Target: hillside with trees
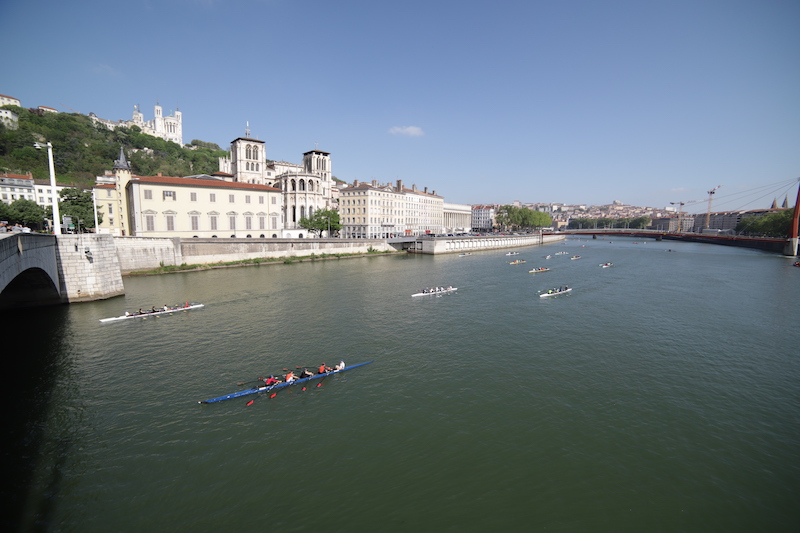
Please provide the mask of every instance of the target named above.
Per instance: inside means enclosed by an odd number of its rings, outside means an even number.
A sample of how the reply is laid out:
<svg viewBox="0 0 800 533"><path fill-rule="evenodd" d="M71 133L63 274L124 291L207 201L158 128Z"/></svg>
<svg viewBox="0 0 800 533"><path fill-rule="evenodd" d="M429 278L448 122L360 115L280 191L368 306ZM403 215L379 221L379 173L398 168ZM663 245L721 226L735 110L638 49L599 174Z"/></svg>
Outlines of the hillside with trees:
<svg viewBox="0 0 800 533"><path fill-rule="evenodd" d="M18 129L12 130L0 124L0 173L24 174L31 173L35 179L50 179L46 152L35 149L34 142L51 142L53 146L54 165L58 184L84 188L93 187L96 177L111 169L114 160L118 159L120 147L124 149L135 175L150 176L160 173L166 176L183 176L217 172L219 167L218 158L228 156L228 152L220 149L218 145L197 140L192 141L189 148L142 133L139 127L118 127L112 131L102 124L95 125L88 116L75 113L59 113L37 112L14 106L2 106L17 114L19 118Z"/></svg>

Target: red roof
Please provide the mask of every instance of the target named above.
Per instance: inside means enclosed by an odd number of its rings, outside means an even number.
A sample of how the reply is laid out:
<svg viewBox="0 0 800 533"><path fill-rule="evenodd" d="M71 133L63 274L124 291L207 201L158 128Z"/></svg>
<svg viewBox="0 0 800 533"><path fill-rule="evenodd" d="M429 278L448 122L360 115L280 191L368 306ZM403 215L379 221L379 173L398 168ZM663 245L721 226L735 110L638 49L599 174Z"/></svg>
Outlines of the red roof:
<svg viewBox="0 0 800 533"><path fill-rule="evenodd" d="M157 176L143 177L135 176L132 180L142 183L183 186L204 187L231 189L254 190L268 192L282 192L281 189L265 185L225 181L221 180L175 177L167 177Z"/></svg>
<svg viewBox="0 0 800 533"><path fill-rule="evenodd" d="M32 180L32 176L30 175L25 175L11 174L7 173L5 174L0 174L0 177L4 177L18 179L27 179Z"/></svg>

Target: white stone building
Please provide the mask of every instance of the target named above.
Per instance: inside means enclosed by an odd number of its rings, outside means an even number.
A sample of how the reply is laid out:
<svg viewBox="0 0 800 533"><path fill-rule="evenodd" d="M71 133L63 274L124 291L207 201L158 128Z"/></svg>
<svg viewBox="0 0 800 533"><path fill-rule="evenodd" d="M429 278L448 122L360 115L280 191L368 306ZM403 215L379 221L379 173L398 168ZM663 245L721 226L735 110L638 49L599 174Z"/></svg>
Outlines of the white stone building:
<svg viewBox="0 0 800 533"><path fill-rule="evenodd" d="M483 232L490 232L494 228L497 205L472 205L472 230Z"/></svg>
<svg viewBox="0 0 800 533"><path fill-rule="evenodd" d="M183 145L182 128L182 113L176 109L174 115L163 116L163 108L157 104L154 107L154 119L145 121L138 105L135 105L131 120L120 120L116 122L98 117L93 113L89 113L89 116L95 124L100 123L104 125L111 130L121 126L125 127L138 126L143 133Z"/></svg>
<svg viewBox="0 0 800 533"><path fill-rule="evenodd" d="M113 181L106 177L95 188L95 202L103 217L97 232L125 236L223 238L276 238L282 236L281 208L282 194L280 190L267 185L231 182L212 176L169 177L159 176L142 177L133 175L122 150L120 159L115 162Z"/></svg>
<svg viewBox="0 0 800 533"><path fill-rule="evenodd" d="M342 227L342 237L347 238L389 238L399 236L434 234L444 233L444 200L433 191L429 193L427 188L419 191L415 185L410 189L404 187L400 179L394 187L388 184L379 184L376 179L370 183L359 183L356 179L352 186L340 188L339 206L340 220Z"/></svg>

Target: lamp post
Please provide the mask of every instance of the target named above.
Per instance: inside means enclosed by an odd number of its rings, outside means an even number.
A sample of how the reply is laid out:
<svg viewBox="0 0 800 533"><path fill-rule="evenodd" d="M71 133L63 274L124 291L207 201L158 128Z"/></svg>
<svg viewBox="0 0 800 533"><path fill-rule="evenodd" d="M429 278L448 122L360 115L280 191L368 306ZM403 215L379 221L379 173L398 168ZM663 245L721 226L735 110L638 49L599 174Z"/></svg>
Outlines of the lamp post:
<svg viewBox="0 0 800 533"><path fill-rule="evenodd" d="M53 156L52 149L52 145L49 141L45 144L38 143L34 143L34 147L38 149L47 148L48 152L48 157L50 178L50 182L52 198L53 203L52 207L53 221L53 234L61 234L61 223L60 218L58 196L57 192Z"/></svg>

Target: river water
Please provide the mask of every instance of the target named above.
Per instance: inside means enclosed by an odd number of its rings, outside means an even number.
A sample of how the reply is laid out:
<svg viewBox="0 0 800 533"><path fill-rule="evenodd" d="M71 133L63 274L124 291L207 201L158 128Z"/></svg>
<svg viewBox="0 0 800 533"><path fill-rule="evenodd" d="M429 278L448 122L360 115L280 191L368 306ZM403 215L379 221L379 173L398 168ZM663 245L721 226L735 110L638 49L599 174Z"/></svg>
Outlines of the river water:
<svg viewBox="0 0 800 533"><path fill-rule="evenodd" d="M285 265L271 265L125 279L126 296L105 301L20 312L5 320L6 339L23 339L24 349L5 348L7 431L4 453L6 521L23 531L130 532L159 531L388 531L796 531L800 525L800 272L787 257L758 251L693 243L575 239L562 243L524 248L514 258L495 250L465 256L385 256ZM198 401L241 389L236 383L293 368L339 362L374 362L303 390L285 390L247 406L250 397L202 406ZM98 319L186 300L206 304L204 309L162 317L101 324ZM411 298L419 287L458 286L456 294ZM541 300L538 292L568 283L570 294ZM530 274L528 269L548 265L550 272Z"/></svg>

